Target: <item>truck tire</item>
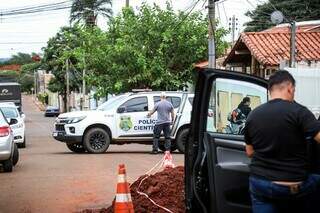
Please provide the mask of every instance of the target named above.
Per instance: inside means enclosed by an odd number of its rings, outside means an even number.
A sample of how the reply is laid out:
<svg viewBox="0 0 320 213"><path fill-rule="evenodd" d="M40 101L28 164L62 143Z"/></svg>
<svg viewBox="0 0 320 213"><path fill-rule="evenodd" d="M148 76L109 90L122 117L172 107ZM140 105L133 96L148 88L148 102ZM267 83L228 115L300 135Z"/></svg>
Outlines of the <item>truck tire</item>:
<svg viewBox="0 0 320 213"><path fill-rule="evenodd" d="M178 150L182 153L186 152L185 151L185 144L188 138L189 132L189 128L185 128L179 131L176 139L176 143Z"/></svg>
<svg viewBox="0 0 320 213"><path fill-rule="evenodd" d="M14 144L14 149L12 159L12 163L14 167L18 162L19 160L19 153L18 149L17 144Z"/></svg>
<svg viewBox="0 0 320 213"><path fill-rule="evenodd" d="M85 149L90 153L104 153L108 148L110 144L110 137L106 130L102 129L104 128L94 127L96 128L89 129L85 134L83 144Z"/></svg>
<svg viewBox="0 0 320 213"><path fill-rule="evenodd" d="M3 168L4 172L12 172L13 168L13 163L11 158L7 160L2 163L3 164Z"/></svg>
<svg viewBox="0 0 320 213"><path fill-rule="evenodd" d="M85 149L83 144L81 143L68 143L66 144L68 148L68 149L72 151L73 152L78 153L82 153L86 152L86 149Z"/></svg>

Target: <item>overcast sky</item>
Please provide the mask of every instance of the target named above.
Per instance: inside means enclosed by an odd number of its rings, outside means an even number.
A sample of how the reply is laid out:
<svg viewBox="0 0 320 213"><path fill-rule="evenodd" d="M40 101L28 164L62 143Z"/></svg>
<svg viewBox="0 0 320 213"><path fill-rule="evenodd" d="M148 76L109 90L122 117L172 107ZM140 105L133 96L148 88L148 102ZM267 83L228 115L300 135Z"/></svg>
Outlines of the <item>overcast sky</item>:
<svg viewBox="0 0 320 213"><path fill-rule="evenodd" d="M0 16L0 58L6 58L18 52L23 52L27 53L36 52L41 52L41 47L46 46L46 43L50 37L54 36L61 26L65 26L69 24L69 9L64 9L66 10L53 11L42 13L29 14L17 16ZM228 19L234 15L239 19L239 25L241 26L249 19L243 14L248 10L252 10L255 5L262 0L220 0L216 6L216 18L220 19L222 27L228 27ZM60 2L64 0L0 0L0 14L6 10L19 8L29 6L35 6L44 4ZM177 10L186 10L197 0L172 0L174 9ZM130 5L135 8L141 5L141 3L145 1L150 4L155 3L161 6L165 6L165 0L130 0ZM118 14L121 9L125 4L125 0L113 0L113 10L115 15ZM195 9L204 13L208 13L205 7L207 3L203 4L205 0L201 0ZM98 20L98 25L103 29L105 29L107 23L101 17ZM229 41L230 37L227 38Z"/></svg>

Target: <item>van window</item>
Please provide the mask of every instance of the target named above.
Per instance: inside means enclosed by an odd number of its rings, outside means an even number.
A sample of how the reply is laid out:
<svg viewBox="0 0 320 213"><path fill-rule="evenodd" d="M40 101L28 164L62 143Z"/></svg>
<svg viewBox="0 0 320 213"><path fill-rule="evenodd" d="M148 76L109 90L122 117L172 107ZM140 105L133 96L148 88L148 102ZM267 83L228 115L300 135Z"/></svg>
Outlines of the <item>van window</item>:
<svg viewBox="0 0 320 213"><path fill-rule="evenodd" d="M173 106L174 108L178 108L179 107L181 103L181 98L179 97L173 96L170 96L166 97L166 100L170 102ZM155 96L153 97L154 103L155 104L160 101L160 96Z"/></svg>
<svg viewBox="0 0 320 213"><path fill-rule="evenodd" d="M137 98L133 98L127 101L123 104L122 103L121 107L125 107L125 112L139 112L148 111L148 101L147 97L135 97Z"/></svg>
<svg viewBox="0 0 320 213"><path fill-rule="evenodd" d="M258 106L267 101L267 92L266 88L250 83L241 81L226 79L216 79L213 85L210 95L210 99L207 120L207 131L220 133L231 134L243 134L244 127L246 119L250 112Z"/></svg>

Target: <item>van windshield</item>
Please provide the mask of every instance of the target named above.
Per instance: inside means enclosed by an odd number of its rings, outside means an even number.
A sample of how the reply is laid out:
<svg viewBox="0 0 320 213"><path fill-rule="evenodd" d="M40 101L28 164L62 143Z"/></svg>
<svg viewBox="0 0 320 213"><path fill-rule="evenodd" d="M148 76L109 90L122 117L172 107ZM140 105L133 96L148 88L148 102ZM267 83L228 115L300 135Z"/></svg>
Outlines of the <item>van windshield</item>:
<svg viewBox="0 0 320 213"><path fill-rule="evenodd" d="M123 99L124 98L130 96L127 94L123 95L120 95L112 97L98 107L96 110L101 111L105 111L110 109L119 104Z"/></svg>

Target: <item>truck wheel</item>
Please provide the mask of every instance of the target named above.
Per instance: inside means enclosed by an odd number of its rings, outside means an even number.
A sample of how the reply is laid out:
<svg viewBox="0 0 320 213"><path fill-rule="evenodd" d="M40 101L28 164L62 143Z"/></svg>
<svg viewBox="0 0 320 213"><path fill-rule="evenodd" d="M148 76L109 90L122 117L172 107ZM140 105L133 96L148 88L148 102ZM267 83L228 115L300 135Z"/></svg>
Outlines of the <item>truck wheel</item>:
<svg viewBox="0 0 320 213"><path fill-rule="evenodd" d="M18 162L19 160L19 153L18 149L17 144L14 144L14 150L13 152L12 163L14 167Z"/></svg>
<svg viewBox="0 0 320 213"><path fill-rule="evenodd" d="M68 143L66 144L70 151L71 150L73 152L78 153L82 153L86 152L86 150L83 145L82 143Z"/></svg>
<svg viewBox="0 0 320 213"><path fill-rule="evenodd" d="M11 160L11 158L3 162L3 168L4 172L12 172L13 168L12 158Z"/></svg>
<svg viewBox="0 0 320 213"><path fill-rule="evenodd" d="M189 128L185 128L180 131L179 131L176 139L176 143L178 150L182 153L186 152L185 151L185 144L188 138L189 132Z"/></svg>
<svg viewBox="0 0 320 213"><path fill-rule="evenodd" d="M108 148L110 144L110 137L109 135L104 129L100 128L96 127L98 128L93 128L88 130L85 135L84 138L84 146L86 150L90 153L104 153Z"/></svg>

